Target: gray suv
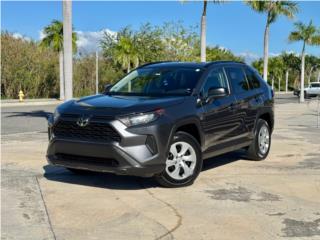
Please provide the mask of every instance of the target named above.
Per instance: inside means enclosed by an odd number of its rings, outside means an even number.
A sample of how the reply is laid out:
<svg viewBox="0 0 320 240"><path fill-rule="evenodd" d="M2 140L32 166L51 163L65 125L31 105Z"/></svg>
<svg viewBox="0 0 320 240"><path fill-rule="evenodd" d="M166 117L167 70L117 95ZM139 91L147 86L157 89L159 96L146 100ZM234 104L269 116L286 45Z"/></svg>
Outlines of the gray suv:
<svg viewBox="0 0 320 240"><path fill-rule="evenodd" d="M203 160L228 152L243 148L247 151L248 158L255 160L261 160L266 158L270 149L271 135L274 123L273 102L273 92L255 70L243 63L224 61L205 63L163 62L153 63L144 65L134 70L112 86L107 86L104 94L100 94L66 102L57 107L56 111L49 119L49 144L47 152L47 158L49 163L54 165L63 166L76 173L87 171L109 172L117 174L132 175L148 177L154 176L161 185L168 187L178 187L192 184L201 171Z"/></svg>

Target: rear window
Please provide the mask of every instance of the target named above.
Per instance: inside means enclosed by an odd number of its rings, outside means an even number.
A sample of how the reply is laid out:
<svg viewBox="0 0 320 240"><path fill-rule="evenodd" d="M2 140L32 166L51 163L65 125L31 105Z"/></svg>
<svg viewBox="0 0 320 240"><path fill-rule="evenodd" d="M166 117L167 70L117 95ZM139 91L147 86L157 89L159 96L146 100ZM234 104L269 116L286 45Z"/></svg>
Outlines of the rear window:
<svg viewBox="0 0 320 240"><path fill-rule="evenodd" d="M228 77L230 81L232 86L235 93L243 93L248 91L249 89L249 85L247 81L246 77L242 68L240 67L233 66L231 67L225 67L225 70Z"/></svg>
<svg viewBox="0 0 320 240"><path fill-rule="evenodd" d="M253 89L260 88L260 82L258 77L256 73L250 69L246 67L245 69L245 73L247 77L247 79L251 88Z"/></svg>

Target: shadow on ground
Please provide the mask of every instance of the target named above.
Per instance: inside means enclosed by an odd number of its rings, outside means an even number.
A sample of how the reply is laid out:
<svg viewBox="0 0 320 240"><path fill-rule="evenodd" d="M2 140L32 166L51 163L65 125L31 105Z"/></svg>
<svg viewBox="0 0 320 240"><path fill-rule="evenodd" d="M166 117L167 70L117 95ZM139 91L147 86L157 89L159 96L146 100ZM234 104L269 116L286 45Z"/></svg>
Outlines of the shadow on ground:
<svg viewBox="0 0 320 240"><path fill-rule="evenodd" d="M41 110L37 110L39 111L23 112L9 112L5 114L7 114L9 115L5 117L7 118L14 117L29 117L46 118L46 119L51 115L53 114L50 112L45 111Z"/></svg>
<svg viewBox="0 0 320 240"><path fill-rule="evenodd" d="M62 167L58 167L50 165L46 165L44 168L44 177L49 180L71 184L77 184L92 187L106 188L110 189L125 190L138 190L142 189L159 187L156 181L152 178L146 178L130 176L125 176L117 175L109 173L102 173L88 172L84 174L77 174L73 173ZM204 162L202 171L213 170L218 167L222 167L227 164L229 164L239 160L244 159L243 151L236 151L206 160Z"/></svg>

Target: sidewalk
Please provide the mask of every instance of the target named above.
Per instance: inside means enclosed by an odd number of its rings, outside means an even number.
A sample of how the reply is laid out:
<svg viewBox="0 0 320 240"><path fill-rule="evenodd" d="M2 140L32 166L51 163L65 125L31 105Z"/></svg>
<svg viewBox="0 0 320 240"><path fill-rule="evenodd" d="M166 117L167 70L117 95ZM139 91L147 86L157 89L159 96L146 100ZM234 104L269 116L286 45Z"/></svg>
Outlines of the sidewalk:
<svg viewBox="0 0 320 240"><path fill-rule="evenodd" d="M31 106L50 105L57 105L63 103L63 101L57 99L47 98L48 99L45 98L41 99L26 99L22 102L18 102L20 101L17 99L15 99L1 100L1 107L6 107L25 106Z"/></svg>

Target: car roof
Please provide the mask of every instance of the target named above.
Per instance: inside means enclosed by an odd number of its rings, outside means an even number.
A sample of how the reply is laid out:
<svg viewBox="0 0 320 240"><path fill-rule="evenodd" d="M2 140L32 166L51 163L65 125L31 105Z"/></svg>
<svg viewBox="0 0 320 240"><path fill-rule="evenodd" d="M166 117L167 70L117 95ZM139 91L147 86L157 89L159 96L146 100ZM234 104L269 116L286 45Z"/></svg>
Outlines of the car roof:
<svg viewBox="0 0 320 240"><path fill-rule="evenodd" d="M144 68L163 67L168 67L168 68L173 67L177 67L196 68L206 68L210 66L218 64L226 63L245 64L241 62L231 61L222 61L204 62L187 62L163 61L161 62L154 62L145 64L139 67L140 68Z"/></svg>

